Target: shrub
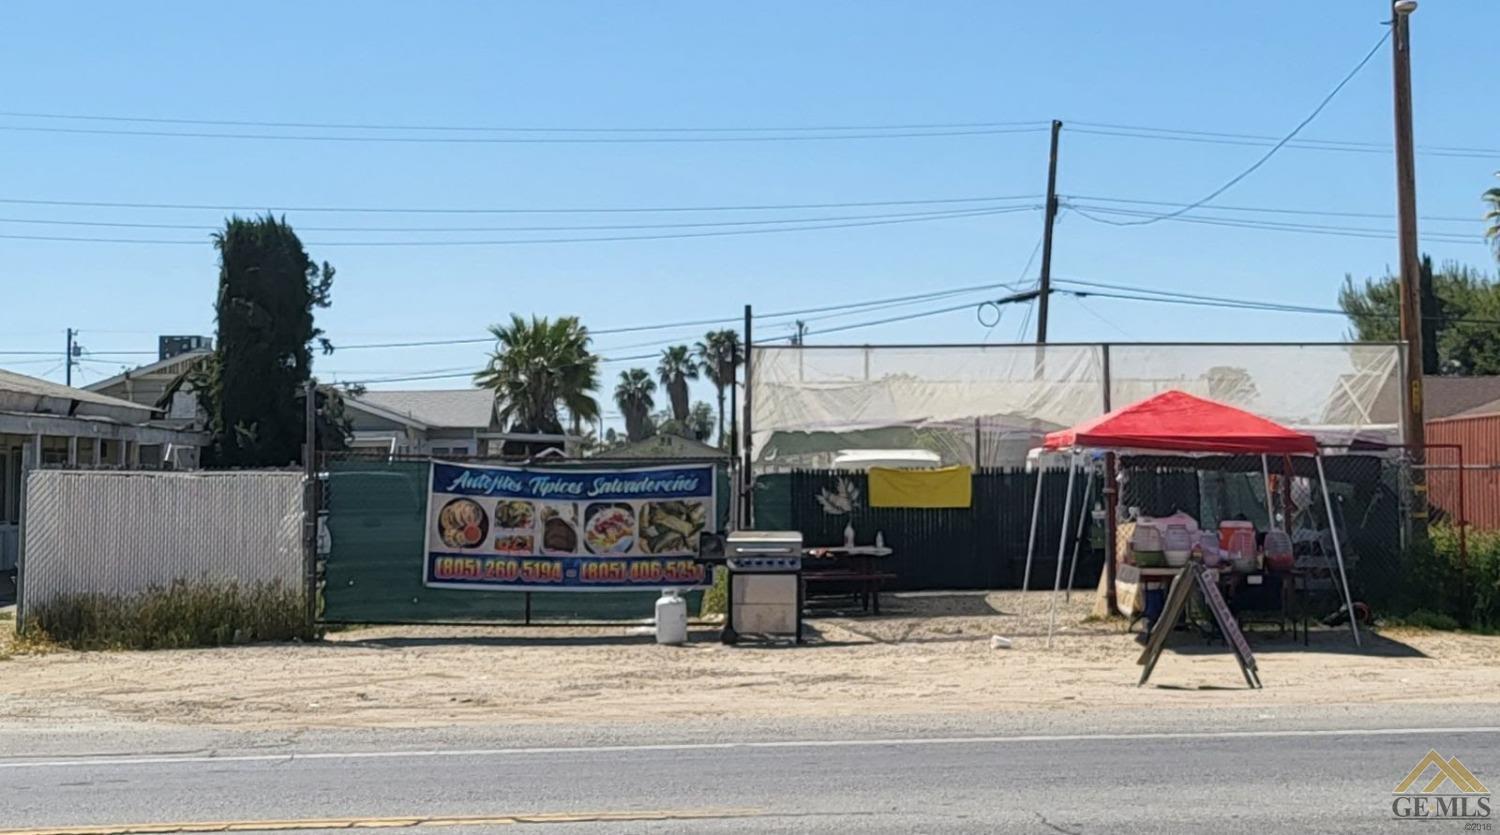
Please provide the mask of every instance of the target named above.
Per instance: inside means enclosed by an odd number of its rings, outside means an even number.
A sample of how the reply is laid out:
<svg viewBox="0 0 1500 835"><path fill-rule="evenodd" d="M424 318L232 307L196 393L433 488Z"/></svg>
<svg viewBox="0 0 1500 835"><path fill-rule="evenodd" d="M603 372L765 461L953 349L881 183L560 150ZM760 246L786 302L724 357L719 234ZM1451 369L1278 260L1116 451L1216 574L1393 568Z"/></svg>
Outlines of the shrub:
<svg viewBox="0 0 1500 835"><path fill-rule="evenodd" d="M700 605L700 618L709 618L715 616L724 616L727 612L728 586L728 570L722 568L716 571L713 585L704 592Z"/></svg>
<svg viewBox="0 0 1500 835"><path fill-rule="evenodd" d="M1436 623L1418 624L1421 619L1445 618L1465 627L1488 630L1500 627L1500 532L1467 530L1467 558L1465 562L1457 528L1446 522L1430 525L1428 541L1413 544L1393 562L1366 565L1361 591L1376 608L1405 623L1440 628Z"/></svg>
<svg viewBox="0 0 1500 835"><path fill-rule="evenodd" d="M192 582L180 579L165 587L155 587L137 595L118 597L96 594L63 596L26 609L25 632L76 649L160 649L226 645L234 642L310 639L301 592L278 583L244 586L234 583Z"/></svg>

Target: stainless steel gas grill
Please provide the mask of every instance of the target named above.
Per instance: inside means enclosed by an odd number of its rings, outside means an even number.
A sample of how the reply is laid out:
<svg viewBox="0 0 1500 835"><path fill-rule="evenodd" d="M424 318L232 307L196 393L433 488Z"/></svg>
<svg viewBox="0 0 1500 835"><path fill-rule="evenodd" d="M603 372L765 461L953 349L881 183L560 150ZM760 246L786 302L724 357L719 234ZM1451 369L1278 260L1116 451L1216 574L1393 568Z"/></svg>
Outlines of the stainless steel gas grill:
<svg viewBox="0 0 1500 835"><path fill-rule="evenodd" d="M733 645L743 636L791 637L799 644L802 640L802 586L801 579L803 540L800 532L738 531L726 537L724 554L728 575L728 604L722 641Z"/></svg>

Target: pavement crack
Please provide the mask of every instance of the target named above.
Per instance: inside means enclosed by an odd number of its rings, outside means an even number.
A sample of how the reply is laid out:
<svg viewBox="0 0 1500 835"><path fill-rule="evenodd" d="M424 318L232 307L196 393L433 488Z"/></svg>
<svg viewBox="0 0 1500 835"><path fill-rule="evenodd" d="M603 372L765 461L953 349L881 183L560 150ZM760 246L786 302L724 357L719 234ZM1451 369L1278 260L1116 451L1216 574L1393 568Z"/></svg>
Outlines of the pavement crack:
<svg viewBox="0 0 1500 835"><path fill-rule="evenodd" d="M1040 812L1034 812L1040 823L1044 826L1053 831L1067 835L1082 835L1081 830L1071 830L1051 822Z"/></svg>

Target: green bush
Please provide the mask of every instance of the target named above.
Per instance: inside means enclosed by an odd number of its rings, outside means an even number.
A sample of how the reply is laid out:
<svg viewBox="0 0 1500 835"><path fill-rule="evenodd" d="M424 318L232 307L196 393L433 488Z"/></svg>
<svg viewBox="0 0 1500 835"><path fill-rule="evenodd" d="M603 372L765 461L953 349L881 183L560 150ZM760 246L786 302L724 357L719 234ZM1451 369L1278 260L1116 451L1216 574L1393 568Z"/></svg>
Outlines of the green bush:
<svg viewBox="0 0 1500 835"><path fill-rule="evenodd" d="M1436 620L1445 618L1465 627L1488 630L1500 627L1500 532L1467 530L1467 560L1465 560L1458 529L1449 523L1431 525L1428 540L1411 546L1395 560L1366 565L1360 591L1378 611L1401 622L1438 628Z"/></svg>
<svg viewBox="0 0 1500 835"><path fill-rule="evenodd" d="M721 568L715 572L714 584L704 592L700 605L700 618L709 618L715 616L724 616L727 612L728 578L728 570Z"/></svg>
<svg viewBox="0 0 1500 835"><path fill-rule="evenodd" d="M301 592L278 583L244 586L234 583L191 582L181 579L164 588L158 586L138 595L116 597L99 594L64 596L25 609L25 632L76 649L162 649L226 645L240 642L310 639Z"/></svg>

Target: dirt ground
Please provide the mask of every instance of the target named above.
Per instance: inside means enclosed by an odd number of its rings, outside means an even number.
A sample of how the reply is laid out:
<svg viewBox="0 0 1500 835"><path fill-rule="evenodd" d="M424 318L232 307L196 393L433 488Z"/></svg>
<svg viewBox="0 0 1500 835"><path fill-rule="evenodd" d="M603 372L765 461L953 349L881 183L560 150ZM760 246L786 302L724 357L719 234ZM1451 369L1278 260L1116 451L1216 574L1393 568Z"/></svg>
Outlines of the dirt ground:
<svg viewBox="0 0 1500 835"><path fill-rule="evenodd" d="M1137 688L1139 646L1119 622L1087 621L1088 595L1080 595L1059 615L1059 636L1050 650L1045 641L1047 595L1009 593L889 596L882 617L820 617L809 622L812 641L805 647L720 645L710 628L694 629L694 641L685 647L657 646L641 627L369 628L332 633L323 643L151 652L13 654L0 662L0 721L116 720L251 729L432 726L503 721L512 723L669 721L727 711L748 717L935 714L1066 709L1078 705L1120 707L1329 705L1379 702L1500 703L1500 637L1386 629L1355 650L1347 631L1314 631L1311 648L1271 630L1251 633L1265 690L1246 690L1229 650L1189 634L1176 635L1146 688ZM0 658L6 658L10 624L0 622ZM1012 639L1009 650L992 647L995 634Z"/></svg>

